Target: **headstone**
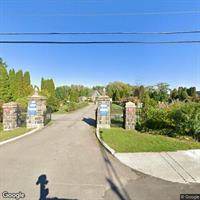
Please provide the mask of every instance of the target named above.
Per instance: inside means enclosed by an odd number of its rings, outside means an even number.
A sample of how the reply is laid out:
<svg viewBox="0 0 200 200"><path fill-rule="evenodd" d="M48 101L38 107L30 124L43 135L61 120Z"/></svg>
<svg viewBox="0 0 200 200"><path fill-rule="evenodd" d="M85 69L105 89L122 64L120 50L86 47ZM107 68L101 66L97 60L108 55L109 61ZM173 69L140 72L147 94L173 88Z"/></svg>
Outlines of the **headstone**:
<svg viewBox="0 0 200 200"><path fill-rule="evenodd" d="M106 96L100 96L98 99L98 105L96 113L96 118L97 128L110 128L110 108L111 100L108 96L104 95Z"/></svg>
<svg viewBox="0 0 200 200"><path fill-rule="evenodd" d="M136 119L136 107L135 103L129 102L128 101L125 105L124 117L125 129L129 130L133 130L135 129Z"/></svg>
<svg viewBox="0 0 200 200"><path fill-rule="evenodd" d="M27 121L26 119L27 128L38 128L43 127L45 122L46 106L46 97L45 97L38 95L38 91L36 89L35 92L33 96L29 97L28 107L27 112Z"/></svg>
<svg viewBox="0 0 200 200"><path fill-rule="evenodd" d="M11 103L7 103L3 104L3 129L4 131L8 131L16 129L18 126L19 128L20 122L19 117L20 111L17 103L13 102L9 102Z"/></svg>

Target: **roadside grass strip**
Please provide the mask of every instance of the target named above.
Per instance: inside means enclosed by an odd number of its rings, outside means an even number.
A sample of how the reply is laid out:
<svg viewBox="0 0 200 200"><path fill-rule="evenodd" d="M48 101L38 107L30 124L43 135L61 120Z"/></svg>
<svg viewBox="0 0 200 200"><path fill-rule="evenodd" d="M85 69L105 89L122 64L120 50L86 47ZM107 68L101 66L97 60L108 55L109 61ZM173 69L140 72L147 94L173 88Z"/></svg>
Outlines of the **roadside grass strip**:
<svg viewBox="0 0 200 200"><path fill-rule="evenodd" d="M165 136L159 135L154 135L146 133L142 133L135 131L128 131L121 128L112 128L110 129L100 129L100 136L103 141L117 152L119 153L132 152L155 152L172 151L183 150L196 149L200 149L200 143L193 141L182 140Z"/></svg>
<svg viewBox="0 0 200 200"><path fill-rule="evenodd" d="M1 129L0 134L0 142L8 140L12 138L14 138L22 135L32 130L33 129L28 129L24 127L21 127L14 130L10 131L2 131Z"/></svg>

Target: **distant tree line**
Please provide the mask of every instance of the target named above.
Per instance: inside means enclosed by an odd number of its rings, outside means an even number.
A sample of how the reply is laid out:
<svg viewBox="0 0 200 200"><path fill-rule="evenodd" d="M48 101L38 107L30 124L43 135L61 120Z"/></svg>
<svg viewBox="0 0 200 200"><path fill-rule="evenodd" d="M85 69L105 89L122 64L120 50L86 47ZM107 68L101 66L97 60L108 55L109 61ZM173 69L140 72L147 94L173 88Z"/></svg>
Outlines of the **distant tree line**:
<svg viewBox="0 0 200 200"><path fill-rule="evenodd" d="M155 86L150 86L146 87L142 86L134 86L120 82L114 82L107 85L107 93L112 99L120 104L129 100L137 102L141 102L143 106L140 112L136 127L138 130L155 134L162 134L174 137L187 136L191 136L200 141L200 97L195 87L185 88L187 87L178 87L178 89L170 89L168 84L164 83L160 83Z"/></svg>
<svg viewBox="0 0 200 200"><path fill-rule="evenodd" d="M114 101L121 101L126 100L131 98L129 97L135 98L133 97L137 98L142 101L143 98L148 95L149 97L157 102L170 102L179 100L180 101L199 101L199 96L196 90L196 87L192 87L188 88L184 87L179 87L171 90L169 87L169 84L165 83L158 83L157 85L144 87L143 85L139 86L135 86L121 82L111 82L113 83L109 83L106 87L107 91L107 93L113 100Z"/></svg>
<svg viewBox="0 0 200 200"><path fill-rule="evenodd" d="M70 86L63 86L57 87L55 92L56 94L57 99L62 103L65 103L70 101L71 102L77 102L79 101L79 97L83 96L88 97L91 93L92 89L84 86L82 85L72 85Z"/></svg>
<svg viewBox="0 0 200 200"><path fill-rule="evenodd" d="M47 99L48 104L52 111L65 110L67 111L74 110L80 106L76 104L78 104L80 100L79 98L83 96L88 98L91 93L91 89L82 85L60 86L56 88L55 87L52 79L48 79L46 80L42 79L41 86L41 93L49 98ZM65 106L66 104L67 106L66 108ZM63 107L64 105L64 108L61 107Z"/></svg>
<svg viewBox="0 0 200 200"><path fill-rule="evenodd" d="M200 97L198 92L195 87L185 88L187 87L179 87L171 90L167 83L160 83L154 86L142 86L144 85L137 86L118 81L107 84L106 89L107 94L111 97L113 101L119 102L134 101L143 103L142 114L139 121L138 120L137 128L141 130L152 130L161 132L165 129L164 133L173 135L175 133L190 135L199 135L200 129ZM86 87L82 85L73 85L69 86L67 85L56 87L53 79L49 79L41 78L40 94L47 97L47 106L52 112L59 111L72 111L87 104L80 103L80 97L89 97L97 89L101 95L104 91L104 86L95 86L92 88ZM32 95L34 91L31 81L30 73L28 71L24 72L21 70L16 71L13 69L8 70L7 64L0 58L0 121L2 121L2 104L5 102L16 101L25 109L27 108L28 96ZM161 107L160 102L165 104Z"/></svg>

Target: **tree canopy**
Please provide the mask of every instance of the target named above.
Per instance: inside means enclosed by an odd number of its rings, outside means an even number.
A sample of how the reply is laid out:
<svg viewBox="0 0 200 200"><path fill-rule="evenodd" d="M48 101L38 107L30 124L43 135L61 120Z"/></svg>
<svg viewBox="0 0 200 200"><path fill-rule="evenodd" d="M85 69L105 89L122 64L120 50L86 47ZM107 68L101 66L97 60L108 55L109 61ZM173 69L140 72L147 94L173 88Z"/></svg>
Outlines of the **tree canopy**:
<svg viewBox="0 0 200 200"><path fill-rule="evenodd" d="M0 60L0 100L4 102L15 101L20 98L24 98L32 94L33 90L30 79L30 75L29 72L27 72L23 73L22 69L16 72L15 71L14 69L10 69L8 73L8 71L6 63L1 59Z"/></svg>

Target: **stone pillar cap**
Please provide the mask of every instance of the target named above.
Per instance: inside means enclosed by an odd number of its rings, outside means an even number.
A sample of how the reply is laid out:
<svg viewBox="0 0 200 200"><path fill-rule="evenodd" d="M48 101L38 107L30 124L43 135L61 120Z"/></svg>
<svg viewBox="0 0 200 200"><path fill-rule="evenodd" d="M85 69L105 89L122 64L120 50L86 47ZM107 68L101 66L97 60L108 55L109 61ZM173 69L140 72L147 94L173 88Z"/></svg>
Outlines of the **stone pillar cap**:
<svg viewBox="0 0 200 200"><path fill-rule="evenodd" d="M129 102L126 103L126 107L136 107L135 103L129 101Z"/></svg>
<svg viewBox="0 0 200 200"><path fill-rule="evenodd" d="M39 92L39 91L38 87L35 86L34 90L34 94L31 96L29 96L29 99L40 99L44 100L47 99L47 98L38 94Z"/></svg>
<svg viewBox="0 0 200 200"><path fill-rule="evenodd" d="M8 103L4 103L2 107L4 108L5 107L17 107L18 105L18 103L14 102L10 102Z"/></svg>
<svg viewBox="0 0 200 200"><path fill-rule="evenodd" d="M34 94L34 95L27 97L30 99L40 99L45 100L48 99L44 96L38 95L39 94Z"/></svg>
<svg viewBox="0 0 200 200"><path fill-rule="evenodd" d="M98 100L102 100L107 99L105 100L110 100L110 97L106 95L102 96L100 96L99 95Z"/></svg>

